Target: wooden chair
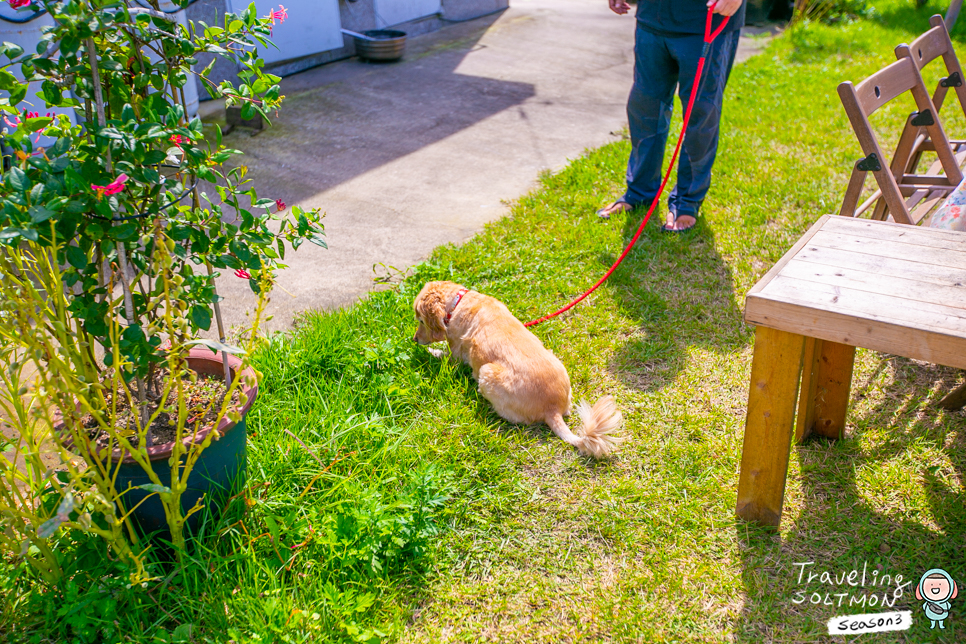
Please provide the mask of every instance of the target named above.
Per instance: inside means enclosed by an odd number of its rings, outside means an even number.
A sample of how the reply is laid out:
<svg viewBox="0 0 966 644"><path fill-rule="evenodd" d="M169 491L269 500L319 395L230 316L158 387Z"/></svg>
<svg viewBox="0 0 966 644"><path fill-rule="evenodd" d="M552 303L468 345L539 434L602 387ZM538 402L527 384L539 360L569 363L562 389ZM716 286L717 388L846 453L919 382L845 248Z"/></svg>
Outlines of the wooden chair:
<svg viewBox="0 0 966 644"><path fill-rule="evenodd" d="M884 206L873 213L875 219L884 220L890 215L898 223L915 224L925 216L939 198L946 196L956 188L963 179L959 164L942 127L938 112L923 82L919 69L911 57L903 57L856 85L846 81L837 86L839 95L865 157L856 161L848 186L840 215L859 216L880 199ZM925 174L913 174L906 171L911 149L887 167L886 158L869 122L869 116L881 107L907 92L911 93L918 109L907 120L907 126L925 130L938 157L938 165ZM858 201L868 172L872 172L880 190L859 206ZM937 174L941 169L946 174Z"/></svg>
<svg viewBox="0 0 966 644"><path fill-rule="evenodd" d="M941 112L949 88L953 88L960 107L966 115L966 80L942 16L935 15L930 19L931 29L913 41L910 45L900 44L895 49L896 59L911 58L919 70L940 57L945 65L946 75L940 79L932 96L937 112ZM936 150L924 128L911 124L911 117L903 129L890 167L895 175L915 172L920 163L923 152ZM957 158L957 162L961 167L966 157L966 140L951 138L949 142ZM878 200L872 219L881 219L886 204ZM938 172L935 164L926 174Z"/></svg>
<svg viewBox="0 0 966 644"><path fill-rule="evenodd" d="M940 57L946 67L946 76L940 79L932 97L937 112L942 110L949 88L953 88L960 107L966 116L966 79L953 46L943 17L937 14L930 18L931 28L908 45L900 44L895 49L896 59L911 58L919 70ZM892 168L894 172L901 166L903 172L914 172L921 160L922 152L935 150L934 146L923 128L913 126L907 121L897 146ZM940 406L950 410L955 410L966 406L966 383L951 391L939 402ZM951 138L949 142L961 167L966 157L966 140Z"/></svg>

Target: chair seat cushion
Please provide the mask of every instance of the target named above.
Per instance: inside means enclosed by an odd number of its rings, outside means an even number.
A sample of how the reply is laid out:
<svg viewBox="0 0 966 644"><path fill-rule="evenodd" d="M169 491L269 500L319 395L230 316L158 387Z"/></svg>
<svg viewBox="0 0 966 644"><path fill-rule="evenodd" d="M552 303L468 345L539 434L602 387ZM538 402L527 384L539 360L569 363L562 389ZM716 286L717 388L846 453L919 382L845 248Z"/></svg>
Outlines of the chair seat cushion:
<svg viewBox="0 0 966 644"><path fill-rule="evenodd" d="M966 178L954 191L948 196L939 209L933 212L924 225L934 228L966 232Z"/></svg>

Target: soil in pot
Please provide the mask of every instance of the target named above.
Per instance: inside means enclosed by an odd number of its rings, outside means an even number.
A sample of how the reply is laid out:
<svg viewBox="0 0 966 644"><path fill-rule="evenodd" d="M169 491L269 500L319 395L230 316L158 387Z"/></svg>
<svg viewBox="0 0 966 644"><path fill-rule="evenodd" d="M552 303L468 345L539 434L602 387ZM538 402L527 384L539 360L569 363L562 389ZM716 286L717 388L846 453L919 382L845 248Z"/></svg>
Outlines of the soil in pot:
<svg viewBox="0 0 966 644"><path fill-rule="evenodd" d="M194 383L190 378L183 378L187 411L186 432L194 430L196 423L200 423L199 428L210 428L216 422L227 389L223 377L199 373ZM175 441L177 414L165 411L157 415L151 426L154 446L163 446ZM139 443L135 413L131 408L127 396L121 395L117 401L118 426L123 427L121 434L137 448ZM81 422L90 430L90 437L100 450L106 449L111 442L111 436L101 428L89 413ZM152 393L152 387L148 386L147 406L148 412L152 417L159 407L161 383L167 382L170 372L166 368L159 371L156 377L158 388ZM240 400L241 390L237 387L232 395L231 406L238 409ZM105 391L105 401L108 408L113 404L113 392ZM173 387L169 397L169 407L173 406L177 394Z"/></svg>

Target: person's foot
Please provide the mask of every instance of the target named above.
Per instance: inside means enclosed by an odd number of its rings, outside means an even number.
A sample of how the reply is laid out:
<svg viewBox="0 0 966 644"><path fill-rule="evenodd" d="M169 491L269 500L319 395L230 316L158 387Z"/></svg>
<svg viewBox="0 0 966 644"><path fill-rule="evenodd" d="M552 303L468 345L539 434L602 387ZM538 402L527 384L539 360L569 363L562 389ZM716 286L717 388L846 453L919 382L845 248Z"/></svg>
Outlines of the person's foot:
<svg viewBox="0 0 966 644"><path fill-rule="evenodd" d="M666 222L660 229L665 232L676 233L681 233L690 230L695 227L697 221L694 216L682 214L680 215L672 211L668 213Z"/></svg>
<svg viewBox="0 0 966 644"><path fill-rule="evenodd" d="M612 215L633 210L633 206L627 202L621 201L616 201L596 211L597 216L602 220L609 220Z"/></svg>

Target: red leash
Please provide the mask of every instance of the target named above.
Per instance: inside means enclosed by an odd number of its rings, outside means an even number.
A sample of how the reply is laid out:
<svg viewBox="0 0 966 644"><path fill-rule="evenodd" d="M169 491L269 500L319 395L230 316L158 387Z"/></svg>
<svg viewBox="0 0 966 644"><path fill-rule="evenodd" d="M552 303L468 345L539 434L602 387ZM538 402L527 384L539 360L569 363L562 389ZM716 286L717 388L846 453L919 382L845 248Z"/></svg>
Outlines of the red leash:
<svg viewBox="0 0 966 644"><path fill-rule="evenodd" d="M633 238L620 256L600 280L584 293L561 309L538 319L525 323L526 327L534 326L550 319L570 309L594 292L600 285L608 279L633 248L657 205L673 170L685 135L695 99L700 89L700 83L704 65L711 43L722 31L728 22L729 17L725 15L724 19L714 32L711 31L712 18L714 5L708 8L704 38L704 47L696 69L695 79L684 116L681 133L669 166L659 190Z"/></svg>

